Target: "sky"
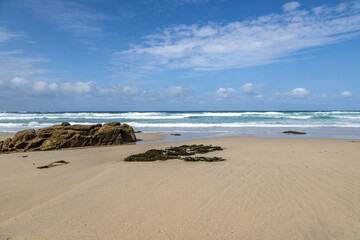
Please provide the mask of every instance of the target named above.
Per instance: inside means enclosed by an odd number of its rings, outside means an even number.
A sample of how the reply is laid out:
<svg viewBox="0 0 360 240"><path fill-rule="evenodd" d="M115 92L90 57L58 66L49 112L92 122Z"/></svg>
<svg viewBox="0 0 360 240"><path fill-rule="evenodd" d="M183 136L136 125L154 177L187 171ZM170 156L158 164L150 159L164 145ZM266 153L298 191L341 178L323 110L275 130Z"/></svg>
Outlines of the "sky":
<svg viewBox="0 0 360 240"><path fill-rule="evenodd" d="M134 111L259 110L360 110L360 0L350 1L325 0L309 1L256 0L248 1L226 0L59 0L0 0L0 111Z"/></svg>

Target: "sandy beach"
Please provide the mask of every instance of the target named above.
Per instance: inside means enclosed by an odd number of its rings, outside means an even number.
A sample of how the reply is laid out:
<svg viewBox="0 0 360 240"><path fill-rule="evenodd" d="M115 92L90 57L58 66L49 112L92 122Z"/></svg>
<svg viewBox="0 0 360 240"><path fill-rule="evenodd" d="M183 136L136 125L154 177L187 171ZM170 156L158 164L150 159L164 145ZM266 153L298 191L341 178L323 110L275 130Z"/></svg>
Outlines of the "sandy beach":
<svg viewBox="0 0 360 240"><path fill-rule="evenodd" d="M237 137L202 139L183 142L138 144L41 152L0 154L0 239L187 239L360 239L360 141L333 139L284 139ZM208 163L200 162L194 163L175 160L148 162L124 162L123 159L131 154L143 152L152 148L162 148L186 144L209 144L222 146L225 150L206 154L206 156L219 156L228 159L223 162ZM37 169L35 167L59 160L66 160L69 164L47 169ZM154 134L146 140L153 140Z"/></svg>

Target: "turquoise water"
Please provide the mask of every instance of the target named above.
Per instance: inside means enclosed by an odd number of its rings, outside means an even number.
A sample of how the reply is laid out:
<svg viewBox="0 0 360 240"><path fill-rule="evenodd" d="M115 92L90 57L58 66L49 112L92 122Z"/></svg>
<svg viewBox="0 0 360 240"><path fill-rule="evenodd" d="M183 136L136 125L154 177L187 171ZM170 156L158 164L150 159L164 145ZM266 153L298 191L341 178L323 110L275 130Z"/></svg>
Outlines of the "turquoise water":
<svg viewBox="0 0 360 240"><path fill-rule="evenodd" d="M72 124L84 124L103 123L117 121L131 125L136 131L151 132L173 133L176 132L198 137L228 136L235 135L270 137L285 137L281 132L285 130L295 130L304 131L308 133L305 137L345 138L354 139L360 139L360 111L274 111L260 112L256 111L236 112L203 112L4 112L0 113L0 132L14 132L25 129L46 127L66 121Z"/></svg>

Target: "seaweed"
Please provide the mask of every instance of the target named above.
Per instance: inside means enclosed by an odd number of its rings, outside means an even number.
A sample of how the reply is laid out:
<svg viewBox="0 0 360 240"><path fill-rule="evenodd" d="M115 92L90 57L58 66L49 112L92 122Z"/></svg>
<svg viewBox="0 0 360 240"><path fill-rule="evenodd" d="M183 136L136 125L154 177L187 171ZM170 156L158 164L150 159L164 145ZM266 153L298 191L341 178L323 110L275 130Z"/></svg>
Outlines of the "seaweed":
<svg viewBox="0 0 360 240"><path fill-rule="evenodd" d="M165 160L174 159L181 159L185 161L209 161L207 162L221 161L225 160L225 159L213 157L214 158L200 157L196 157L191 159L189 158L180 158L183 156L191 156L197 154L203 154L214 151L219 151L224 149L219 146L205 145L202 144L198 145L184 145L177 147L169 147L164 150L160 149L151 149L143 153L131 155L125 158L124 161L131 162L138 161L142 162L147 161Z"/></svg>
<svg viewBox="0 0 360 240"><path fill-rule="evenodd" d="M42 169L54 167L62 165L68 164L70 163L63 160L59 160L61 161L56 161L51 163L47 165L37 167L37 169Z"/></svg>
<svg viewBox="0 0 360 240"><path fill-rule="evenodd" d="M187 157L183 158L184 161L193 162L203 161L208 162L214 162L225 161L225 159L220 157Z"/></svg>

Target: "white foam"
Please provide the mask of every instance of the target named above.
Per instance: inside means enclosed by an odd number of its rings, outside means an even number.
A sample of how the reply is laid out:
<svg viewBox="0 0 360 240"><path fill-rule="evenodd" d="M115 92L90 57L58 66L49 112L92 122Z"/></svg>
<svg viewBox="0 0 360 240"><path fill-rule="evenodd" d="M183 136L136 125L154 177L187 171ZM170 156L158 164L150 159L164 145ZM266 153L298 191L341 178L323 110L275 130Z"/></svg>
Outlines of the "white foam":
<svg viewBox="0 0 360 240"><path fill-rule="evenodd" d="M286 118L293 119L310 119L313 117L311 116L289 116Z"/></svg>
<svg viewBox="0 0 360 240"><path fill-rule="evenodd" d="M360 123L356 124L350 123L328 124L279 124L257 123L241 123L237 122L233 123L146 123L130 122L126 123L134 127L145 128L149 127L152 128L240 128L255 127L263 128L286 127L306 128L329 127L351 127L356 128L360 127Z"/></svg>

